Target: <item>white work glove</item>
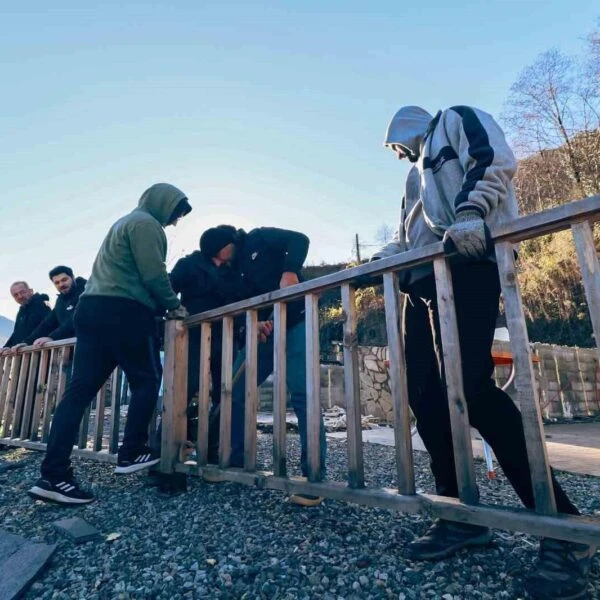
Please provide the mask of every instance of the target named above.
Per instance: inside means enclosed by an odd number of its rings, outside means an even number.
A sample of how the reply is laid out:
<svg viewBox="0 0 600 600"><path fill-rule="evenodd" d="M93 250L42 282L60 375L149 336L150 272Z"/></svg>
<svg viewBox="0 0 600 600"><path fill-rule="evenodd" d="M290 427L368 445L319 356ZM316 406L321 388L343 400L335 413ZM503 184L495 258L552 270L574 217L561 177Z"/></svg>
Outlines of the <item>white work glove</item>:
<svg viewBox="0 0 600 600"><path fill-rule="evenodd" d="M486 231L485 222L477 211L464 211L459 214L455 222L445 233L443 238L443 242L446 248L449 239L453 244L456 250L459 254L470 259L482 259L487 254Z"/></svg>
<svg viewBox="0 0 600 600"><path fill-rule="evenodd" d="M182 305L174 309L167 311L166 315L166 319L171 320L180 320L184 319L190 315L186 308Z"/></svg>

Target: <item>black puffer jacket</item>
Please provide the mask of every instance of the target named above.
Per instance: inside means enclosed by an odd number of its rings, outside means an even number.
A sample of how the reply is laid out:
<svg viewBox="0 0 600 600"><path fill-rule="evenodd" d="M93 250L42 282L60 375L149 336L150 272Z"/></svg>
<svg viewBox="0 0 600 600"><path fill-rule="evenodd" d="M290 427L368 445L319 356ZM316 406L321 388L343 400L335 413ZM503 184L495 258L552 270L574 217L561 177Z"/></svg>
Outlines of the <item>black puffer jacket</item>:
<svg viewBox="0 0 600 600"><path fill-rule="evenodd" d="M76 336L73 325L73 318L74 310L85 287L86 279L77 277L72 288L68 294L59 293L53 310L24 341L30 346L36 339L42 337L49 337L55 340L65 339Z"/></svg>
<svg viewBox="0 0 600 600"><path fill-rule="evenodd" d="M48 305L49 297L45 294L34 293L27 304L20 307L16 317L15 326L12 334L3 347L11 347L17 344L25 342L26 339L44 319L52 311Z"/></svg>

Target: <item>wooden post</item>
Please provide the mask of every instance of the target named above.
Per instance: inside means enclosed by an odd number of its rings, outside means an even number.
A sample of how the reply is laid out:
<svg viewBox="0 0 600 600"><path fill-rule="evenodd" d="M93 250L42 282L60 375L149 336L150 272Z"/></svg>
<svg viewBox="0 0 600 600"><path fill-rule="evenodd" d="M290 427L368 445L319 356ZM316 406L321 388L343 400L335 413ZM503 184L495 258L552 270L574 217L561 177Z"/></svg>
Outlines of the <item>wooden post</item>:
<svg viewBox="0 0 600 600"><path fill-rule="evenodd" d="M409 401L405 358L404 343L401 331L401 321L400 300L397 273L384 273L384 296L389 359L389 370L394 422L395 452L398 485L399 493L404 494L415 494L415 486Z"/></svg>
<svg viewBox="0 0 600 600"><path fill-rule="evenodd" d="M321 477L320 468L320 428L321 418L320 395L320 363L318 295L309 293L305 295L306 331L306 361L307 423L307 453L308 481L319 481Z"/></svg>
<svg viewBox="0 0 600 600"><path fill-rule="evenodd" d="M286 477L286 419L287 397L287 346L286 342L287 324L287 307L285 303L279 302L274 305L274 339L273 402L273 467L275 476Z"/></svg>
<svg viewBox="0 0 600 600"><path fill-rule="evenodd" d="M344 366L344 387L347 421L348 482L351 488L364 488L364 466L363 459L359 371L357 341L357 315L355 303L355 289L349 284L342 284L341 289L342 308L345 314L343 340Z"/></svg>
<svg viewBox="0 0 600 600"><path fill-rule="evenodd" d="M123 375L121 367L117 367L112 373L111 392L111 412L109 424L109 429L108 452L115 455L118 451L120 427L120 412L123 381Z"/></svg>
<svg viewBox="0 0 600 600"><path fill-rule="evenodd" d="M12 364L13 359L13 355L7 355L2 357L3 361L3 369L0 384L0 426L3 426L5 409Z"/></svg>
<svg viewBox="0 0 600 600"><path fill-rule="evenodd" d="M444 368L449 406L455 463L459 495L459 499L468 504L475 504L478 500L478 495L475 478L469 420L466 400L464 394L462 371L462 364L451 274L448 262L444 256L434 260L434 269L436 284L438 310L443 350Z"/></svg>
<svg viewBox="0 0 600 600"><path fill-rule="evenodd" d="M52 350L46 349L41 351L41 355L39 369L37 377L37 384L35 388L35 393L33 410L31 424L31 430L30 439L36 442L39 438L39 431L40 421L42 414L42 405L48 385L49 369L49 364Z"/></svg>
<svg viewBox="0 0 600 600"><path fill-rule="evenodd" d="M211 322L203 322L200 326L200 353L199 384L198 407L197 438L197 465L206 465L208 457L209 416L210 408L210 372L211 350ZM217 393L214 389L212 393Z"/></svg>
<svg viewBox="0 0 600 600"><path fill-rule="evenodd" d="M106 382L96 395L96 412L94 426L94 431L93 450L97 452L102 450L104 426L105 401L107 390ZM85 448L87 444L87 436L86 434L85 441L86 445L82 446ZM82 448L81 444L84 440L80 439L79 447Z"/></svg>
<svg viewBox="0 0 600 600"><path fill-rule="evenodd" d="M19 372L19 377L15 401L14 420L11 437L14 439L21 437L21 426L23 414L23 409L31 358L32 352L27 352L23 354L21 365Z"/></svg>
<svg viewBox="0 0 600 600"><path fill-rule="evenodd" d="M16 354L13 358L11 366L10 383L8 387L3 428L3 437L8 437L12 426L15 410L15 402L17 394L17 390L19 385L19 373L20 373L23 356L22 354Z"/></svg>
<svg viewBox="0 0 600 600"><path fill-rule="evenodd" d="M257 316L256 310L248 310L246 313L246 343L245 366L245 423L244 446L244 469L248 471L252 471L256 469L257 440L257 433L256 429L258 396L257 379L258 339Z"/></svg>
<svg viewBox="0 0 600 600"><path fill-rule="evenodd" d="M163 403L160 471L165 474L173 473L182 445L186 442L187 432L187 382L188 350L188 329L181 320L166 320L165 327L164 388Z"/></svg>
<svg viewBox="0 0 600 600"><path fill-rule="evenodd" d="M233 317L227 316L223 318L222 347L222 379L221 386L219 451L219 467L224 468L229 466L231 451L231 422L232 400L232 382L233 348L234 344L233 335L233 328L234 322Z"/></svg>
<svg viewBox="0 0 600 600"><path fill-rule="evenodd" d="M31 353L31 357L27 385L22 412L22 420L20 430L20 439L30 439L31 435L32 412L39 366L41 351L36 351Z"/></svg>
<svg viewBox="0 0 600 600"><path fill-rule="evenodd" d="M595 339L596 347L600 349L600 264L596 250L591 225L586 221L572 224L571 228L575 243L590 315Z"/></svg>
<svg viewBox="0 0 600 600"><path fill-rule="evenodd" d="M535 379L530 348L520 290L515 266L513 245L509 242L496 243L496 254L505 306L505 310L516 374L515 383L521 410L536 511L545 514L552 514L556 512L554 493L551 483L546 447L544 441L541 414L535 391Z"/></svg>

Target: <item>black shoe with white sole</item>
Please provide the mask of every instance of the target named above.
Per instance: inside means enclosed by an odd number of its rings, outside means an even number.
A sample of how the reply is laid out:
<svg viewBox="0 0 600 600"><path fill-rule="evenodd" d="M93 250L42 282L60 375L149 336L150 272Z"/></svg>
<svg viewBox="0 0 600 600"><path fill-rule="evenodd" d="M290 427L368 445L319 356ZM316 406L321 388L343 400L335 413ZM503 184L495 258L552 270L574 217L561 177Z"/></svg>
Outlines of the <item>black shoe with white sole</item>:
<svg viewBox="0 0 600 600"><path fill-rule="evenodd" d="M95 497L90 491L80 488L76 481L70 477L63 480L53 482L46 479L40 478L36 483L29 491L29 495L36 499L44 501L53 501L61 504L70 505L86 504L94 501Z"/></svg>
<svg viewBox="0 0 600 600"><path fill-rule="evenodd" d="M118 462L114 472L117 474L130 474L150 467L159 463L160 459L148 448L144 448L134 455L123 456L119 455Z"/></svg>

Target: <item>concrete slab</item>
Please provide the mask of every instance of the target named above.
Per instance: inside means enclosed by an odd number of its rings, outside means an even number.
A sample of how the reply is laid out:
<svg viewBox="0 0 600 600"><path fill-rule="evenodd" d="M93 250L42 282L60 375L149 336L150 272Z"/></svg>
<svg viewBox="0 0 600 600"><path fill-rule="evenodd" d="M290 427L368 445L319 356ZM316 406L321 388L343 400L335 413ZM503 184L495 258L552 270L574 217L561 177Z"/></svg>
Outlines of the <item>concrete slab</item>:
<svg viewBox="0 0 600 600"><path fill-rule="evenodd" d="M79 517L70 518L56 521L52 524L59 532L67 537L75 543L83 543L100 538L100 532L94 527Z"/></svg>

